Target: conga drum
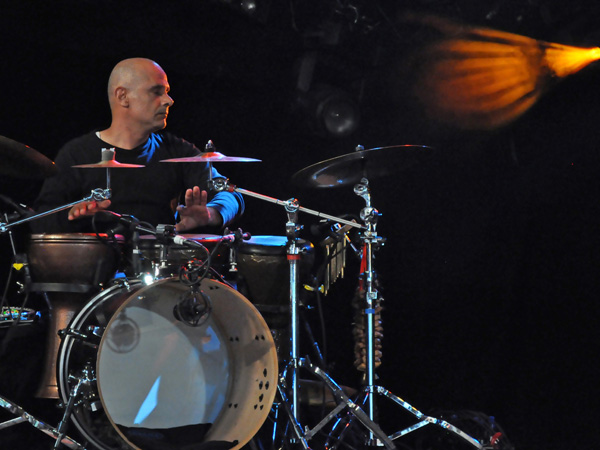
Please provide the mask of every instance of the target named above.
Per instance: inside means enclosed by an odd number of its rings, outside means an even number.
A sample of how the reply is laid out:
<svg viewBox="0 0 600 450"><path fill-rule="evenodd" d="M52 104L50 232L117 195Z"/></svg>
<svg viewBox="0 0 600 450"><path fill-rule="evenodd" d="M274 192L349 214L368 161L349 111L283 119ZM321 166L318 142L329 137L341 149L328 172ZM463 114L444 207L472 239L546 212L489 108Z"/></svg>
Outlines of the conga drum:
<svg viewBox="0 0 600 450"><path fill-rule="evenodd" d="M60 342L58 331L65 328L74 315L92 296L103 288L116 272L121 255L123 240L121 236L109 239L107 235L90 233L73 233L71 234L32 234L28 244L28 257L33 283L31 287L33 291L40 292L47 296L49 309L49 318L43 374L35 396L42 398L58 398L58 390L56 378L56 360Z"/></svg>

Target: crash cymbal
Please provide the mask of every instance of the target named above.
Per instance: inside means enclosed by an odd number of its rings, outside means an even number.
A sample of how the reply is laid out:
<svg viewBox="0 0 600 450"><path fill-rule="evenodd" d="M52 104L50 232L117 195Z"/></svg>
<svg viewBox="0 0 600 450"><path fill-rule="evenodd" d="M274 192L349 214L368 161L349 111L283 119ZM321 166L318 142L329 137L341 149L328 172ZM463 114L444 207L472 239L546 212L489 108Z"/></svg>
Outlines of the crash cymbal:
<svg viewBox="0 0 600 450"><path fill-rule="evenodd" d="M327 188L338 187L357 184L362 178L373 179L396 173L416 164L431 151L431 147L419 145L401 145L395 146L375 148L366 150L358 150L353 153L346 154L316 163L297 172L293 175L291 181L298 186L314 188Z"/></svg>
<svg viewBox="0 0 600 450"><path fill-rule="evenodd" d="M262 161L257 159L244 157L225 156L224 154L217 152L205 152L193 157L186 157L163 160L160 162L260 162Z"/></svg>
<svg viewBox="0 0 600 450"><path fill-rule="evenodd" d="M120 163L114 160L108 160L106 161L101 161L97 163L86 164L71 166L74 168L116 168L120 169L127 168L140 168L145 167L144 165L130 164Z"/></svg>
<svg viewBox="0 0 600 450"><path fill-rule="evenodd" d="M40 179L54 175L57 171L55 163L37 151L26 145L17 142L6 137L0 136L0 174L18 178L29 178Z"/></svg>

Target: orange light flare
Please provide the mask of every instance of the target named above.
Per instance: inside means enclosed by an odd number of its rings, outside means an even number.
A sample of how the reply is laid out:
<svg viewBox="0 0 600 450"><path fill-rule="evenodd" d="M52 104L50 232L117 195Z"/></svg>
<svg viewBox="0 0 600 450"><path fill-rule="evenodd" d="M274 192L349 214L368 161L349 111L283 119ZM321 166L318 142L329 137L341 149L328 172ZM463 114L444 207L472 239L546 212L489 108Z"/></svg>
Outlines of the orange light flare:
<svg viewBox="0 0 600 450"><path fill-rule="evenodd" d="M550 43L540 43L544 47L545 45L544 60L547 67L558 77L563 78L577 72L593 62L600 59L600 47L586 48L582 48Z"/></svg>
<svg viewBox="0 0 600 450"><path fill-rule="evenodd" d="M466 129L494 129L513 121L527 111L551 85L551 81L573 74L600 58L600 48L583 48L546 42L510 33L484 28L470 28L455 26L446 22L438 22L434 25L444 24L440 28L446 36L420 49L417 54L412 55L412 62L417 64L413 91L431 118Z"/></svg>

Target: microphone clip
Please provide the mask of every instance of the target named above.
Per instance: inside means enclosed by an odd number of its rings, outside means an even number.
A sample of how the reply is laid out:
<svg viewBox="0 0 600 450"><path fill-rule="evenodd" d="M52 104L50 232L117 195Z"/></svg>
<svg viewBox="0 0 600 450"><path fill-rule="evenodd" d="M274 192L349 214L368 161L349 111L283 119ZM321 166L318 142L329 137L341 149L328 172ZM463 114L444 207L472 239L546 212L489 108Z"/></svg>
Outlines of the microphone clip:
<svg viewBox="0 0 600 450"><path fill-rule="evenodd" d="M182 295L181 300L174 306L173 313L175 319L191 327L198 327L205 323L208 319L212 311L212 304L209 297L196 286L192 286L190 290Z"/></svg>

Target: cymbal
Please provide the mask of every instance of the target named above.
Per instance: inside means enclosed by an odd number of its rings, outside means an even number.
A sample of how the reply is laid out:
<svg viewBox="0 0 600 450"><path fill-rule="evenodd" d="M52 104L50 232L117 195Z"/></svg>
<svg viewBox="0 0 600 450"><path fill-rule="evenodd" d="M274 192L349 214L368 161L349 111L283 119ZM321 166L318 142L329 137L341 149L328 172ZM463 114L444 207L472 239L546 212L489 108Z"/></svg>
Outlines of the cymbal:
<svg viewBox="0 0 600 450"><path fill-rule="evenodd" d="M6 137L0 136L0 173L4 175L19 178L39 179L51 176L57 172L57 168L54 162L42 154L28 146L17 142Z"/></svg>
<svg viewBox="0 0 600 450"><path fill-rule="evenodd" d="M190 157L186 157L163 160L160 162L260 162L262 161L257 159L244 157L225 156L224 154L217 152L204 152L196 156Z"/></svg>
<svg viewBox="0 0 600 450"><path fill-rule="evenodd" d="M301 186L313 188L330 188L358 184L362 178L371 179L393 174L417 164L421 159L430 153L431 147L419 145L400 145L362 150L325 160L302 169L294 174L291 179L292 183Z"/></svg>
<svg viewBox="0 0 600 450"><path fill-rule="evenodd" d="M111 159L111 160L102 161L95 163L77 165L71 166L74 168L116 168L120 169L127 168L139 168L146 167L143 165L120 163L116 161Z"/></svg>

